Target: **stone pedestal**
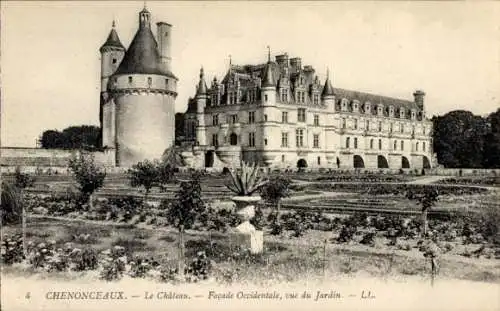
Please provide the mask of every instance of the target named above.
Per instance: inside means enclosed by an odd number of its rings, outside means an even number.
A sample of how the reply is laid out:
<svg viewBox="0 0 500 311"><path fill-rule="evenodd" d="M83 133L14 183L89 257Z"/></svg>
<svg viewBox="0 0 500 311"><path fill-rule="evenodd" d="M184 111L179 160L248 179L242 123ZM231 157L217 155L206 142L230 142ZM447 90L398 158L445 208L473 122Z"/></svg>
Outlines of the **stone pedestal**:
<svg viewBox="0 0 500 311"><path fill-rule="evenodd" d="M261 200L260 196L239 196L231 198L236 205L236 212L242 222L235 228L231 231L231 241L234 246L240 246L250 250L252 254L262 253L263 249L263 231L257 230L255 228L249 221L255 216L255 204Z"/></svg>

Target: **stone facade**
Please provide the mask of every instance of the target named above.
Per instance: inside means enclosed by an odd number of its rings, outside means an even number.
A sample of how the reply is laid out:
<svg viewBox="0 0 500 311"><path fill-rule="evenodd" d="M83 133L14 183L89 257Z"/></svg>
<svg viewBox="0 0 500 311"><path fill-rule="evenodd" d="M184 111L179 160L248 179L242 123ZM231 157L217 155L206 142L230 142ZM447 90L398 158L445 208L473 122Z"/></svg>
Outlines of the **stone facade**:
<svg viewBox="0 0 500 311"><path fill-rule="evenodd" d="M437 164L432 149L432 122L425 116L424 101L425 92L415 91L413 101L402 100L388 97L334 88L327 73L326 82L321 83L312 66L302 66L300 58L290 58L285 54L276 56L275 62L268 55L268 62L263 64L238 66L232 64L221 82L214 78L209 89L206 85L203 70L201 72L196 94L189 102L184 118L184 140L181 144L185 147L185 155L193 166L199 168L229 166L242 160L258 163L267 167L284 169L301 167L350 169L354 168L379 169L411 169L432 168Z"/></svg>
<svg viewBox="0 0 500 311"><path fill-rule="evenodd" d="M100 112L103 146L115 152L115 166L128 167L146 159L160 159L166 149L174 145L175 133L175 103L177 83L177 78L171 73L171 25L164 22L157 23L157 34L156 39L151 30L151 14L144 8L139 14L139 28L128 49L121 44L114 25L105 43L101 48L101 105Z"/></svg>

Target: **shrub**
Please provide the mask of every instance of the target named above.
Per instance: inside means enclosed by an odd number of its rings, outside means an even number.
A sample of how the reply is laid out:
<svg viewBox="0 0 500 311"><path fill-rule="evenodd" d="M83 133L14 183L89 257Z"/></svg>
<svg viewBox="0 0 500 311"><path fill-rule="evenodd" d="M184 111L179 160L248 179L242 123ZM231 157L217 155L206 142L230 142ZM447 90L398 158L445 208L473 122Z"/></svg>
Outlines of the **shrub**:
<svg viewBox="0 0 500 311"><path fill-rule="evenodd" d="M360 242L361 244L373 246L375 244L375 240L376 233L374 232L368 232L364 234Z"/></svg>
<svg viewBox="0 0 500 311"><path fill-rule="evenodd" d="M20 195L18 189L14 186L9 183L2 181L1 186L1 204L2 224L6 225L9 224L15 224L21 222L22 212L22 207Z"/></svg>
<svg viewBox="0 0 500 311"><path fill-rule="evenodd" d="M186 280L189 282L196 282L207 279L211 271L212 267L212 262L208 258L204 251L199 251L194 259L190 261L185 270Z"/></svg>
<svg viewBox="0 0 500 311"><path fill-rule="evenodd" d="M353 225L343 225L339 234L339 236L337 240L339 242L350 242L354 237L357 231L357 227Z"/></svg>
<svg viewBox="0 0 500 311"><path fill-rule="evenodd" d="M76 271L80 271L93 270L97 269L98 265L98 256L97 252L93 249L89 248L81 249L76 248L72 250L70 255L73 268Z"/></svg>
<svg viewBox="0 0 500 311"><path fill-rule="evenodd" d="M115 246L111 249L106 250L101 253L103 257L101 261L102 271L101 269L100 278L107 281L112 281L120 279L124 274L127 262L127 257L125 254L125 248L120 246Z"/></svg>
<svg viewBox="0 0 500 311"><path fill-rule="evenodd" d="M2 264L9 265L20 262L24 259L23 250L23 240L21 234L17 234L12 236L5 236L2 241L1 248L1 260Z"/></svg>
<svg viewBox="0 0 500 311"><path fill-rule="evenodd" d="M267 184L267 180L260 176L260 167L257 165L249 165L245 162L241 162L239 170L237 167L230 171L231 175L230 182L226 183L226 187L238 196L249 196L260 189L262 187Z"/></svg>
<svg viewBox="0 0 500 311"><path fill-rule="evenodd" d="M87 201L93 193L98 189L102 187L106 176L105 170L97 165L93 154L81 151L78 156L74 155L69 161L68 165L75 179L78 184L78 188Z"/></svg>

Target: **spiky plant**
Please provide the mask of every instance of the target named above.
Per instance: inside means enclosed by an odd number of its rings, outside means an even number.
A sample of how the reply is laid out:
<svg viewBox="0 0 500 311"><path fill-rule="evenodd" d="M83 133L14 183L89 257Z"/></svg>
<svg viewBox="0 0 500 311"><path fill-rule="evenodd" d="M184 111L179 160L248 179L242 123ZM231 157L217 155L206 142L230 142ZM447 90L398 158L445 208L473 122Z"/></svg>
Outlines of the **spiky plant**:
<svg viewBox="0 0 500 311"><path fill-rule="evenodd" d="M230 190L239 196L250 196L258 190L268 182L264 177L260 175L260 169L259 165L254 164L250 165L242 161L240 169L232 168L234 169L230 170L231 178L230 182L226 184L229 190Z"/></svg>

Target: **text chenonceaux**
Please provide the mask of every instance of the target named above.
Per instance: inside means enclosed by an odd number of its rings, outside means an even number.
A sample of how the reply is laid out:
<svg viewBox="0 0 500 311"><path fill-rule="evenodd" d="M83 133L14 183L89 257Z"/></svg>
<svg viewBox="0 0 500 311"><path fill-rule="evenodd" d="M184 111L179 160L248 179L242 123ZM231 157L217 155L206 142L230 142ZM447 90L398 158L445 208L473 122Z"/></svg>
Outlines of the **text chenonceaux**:
<svg viewBox="0 0 500 311"><path fill-rule="evenodd" d="M46 299L55 300L63 299L74 300L86 299L93 300L110 300L127 299L123 291L109 291L105 292L101 291L48 291L45 296Z"/></svg>

